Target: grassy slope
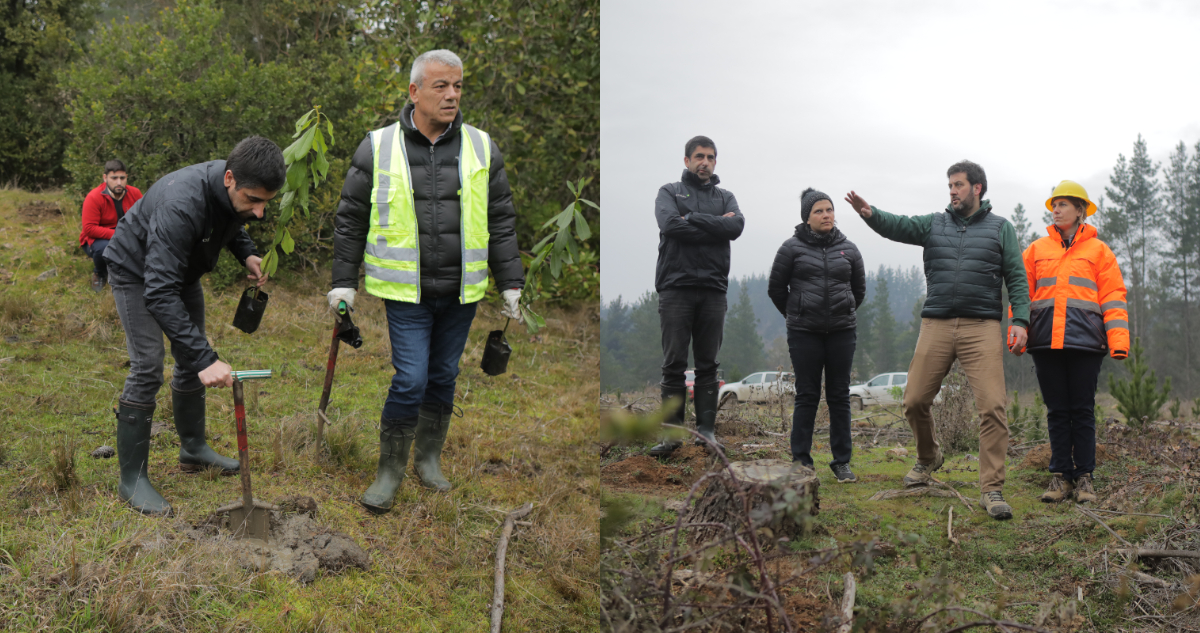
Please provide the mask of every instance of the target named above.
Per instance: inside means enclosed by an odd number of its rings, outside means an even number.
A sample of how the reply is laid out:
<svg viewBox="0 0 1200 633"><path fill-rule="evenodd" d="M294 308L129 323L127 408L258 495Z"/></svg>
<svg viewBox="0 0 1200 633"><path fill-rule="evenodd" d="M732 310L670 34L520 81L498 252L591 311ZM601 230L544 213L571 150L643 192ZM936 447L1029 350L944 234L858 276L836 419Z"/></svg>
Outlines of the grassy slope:
<svg viewBox="0 0 1200 633"><path fill-rule="evenodd" d="M504 512L533 501L532 527L519 528L508 552L505 630L589 630L599 621L594 572L598 489L594 460L580 459L595 427L597 325L592 311L549 313L550 326L539 342L512 327L509 373L493 379L477 368L487 330L502 324L495 307L482 306L466 347L456 400L466 414L452 423L442 466L457 488L447 496L420 489L411 471L389 516L371 517L355 501L372 480L377 452L377 421L392 370L381 301L364 296L356 316L366 344L357 351L343 345L331 405L330 455L316 460L305 444L320 396L331 324L322 295L327 277L289 275L273 287L267 316L253 337L230 327L237 295L207 295L207 331L218 352L237 369L273 368L277 377L248 387L248 420L256 497L272 501L291 494L310 494L320 505L319 521L350 535L371 552L371 569L321 577L307 587L275 574L244 571L216 546L179 538L175 524L198 521L215 508L239 497L238 479L183 474L178 470L174 428L153 438L150 478L175 507L177 519L151 520L126 509L116 497L117 459L95 460L86 453L101 444L116 445L112 412L127 369L123 335L110 292L94 295L85 284L92 265L77 248L78 218L70 215L35 224L18 218L16 208L34 199L59 200L57 195L0 191L0 422L0 424L0 627L15 630L380 630L477 631L487 628L496 541ZM218 451L236 457L230 390L209 390L209 435ZM52 486L51 450L76 440L78 487L64 494ZM155 420L170 422L169 388L162 388ZM275 470L275 433L280 432L284 466ZM54 266L59 276L39 283L34 277Z"/></svg>
<svg viewBox="0 0 1200 633"><path fill-rule="evenodd" d="M950 580L961 587L965 595L958 604L978 608L1002 601L1006 604L1005 617L1030 624L1043 606L1075 598L1078 586L1085 597L1079 613L1088 620L1083 630L1136 629L1139 625L1127 619L1126 601L1106 584L1100 549L1119 545L1106 531L1074 510L1073 503L1043 504L1038 499L1050 479L1046 472L1017 468L1019 461L1009 457L1004 497L1014 507L1014 519L1002 522L991 519L979 506L978 462L961 455L950 457L936 477L955 486L975 506L972 512L958 500L930 497L867 501L876 491L902 488L901 479L914 462L915 444L907 442L910 457L898 458L887 455L888 445L865 449L857 437L852 465L860 482L839 485L829 469L828 435L814 437L813 453L820 481L820 512L811 535L792 544L800 552L831 546L858 536L876 535L898 546L898 556L876 559L875 575L858 578L856 609L860 619L889 622L888 605L918 593L918 584L933 577L944 564ZM631 536L643 528L674 525L675 513L665 509L663 501L685 497L686 489L681 486L668 496L635 494L605 488L605 494L626 501L636 517L621 532ZM787 438L749 435L726 443L732 460L771 458L788 459ZM1105 515L1104 521L1135 545L1171 523L1168 519ZM1186 491L1195 483L1162 485L1157 493L1138 499L1137 512L1176 515ZM1132 472L1151 472L1144 464L1125 459L1099 464L1095 481L1100 498L1129 480ZM838 601L843 568L827 565L819 575L814 597L826 601L825 586ZM763 421L765 427L777 429L777 411L743 405L738 415ZM613 450L605 464L642 452L648 445ZM947 537L947 508L954 505L954 534L960 545L951 547ZM738 448L741 442L776 445L747 452ZM910 546L901 539L904 534L918 534L923 540ZM1157 576L1177 581L1177 577L1160 570ZM1121 564L1113 554L1113 568Z"/></svg>

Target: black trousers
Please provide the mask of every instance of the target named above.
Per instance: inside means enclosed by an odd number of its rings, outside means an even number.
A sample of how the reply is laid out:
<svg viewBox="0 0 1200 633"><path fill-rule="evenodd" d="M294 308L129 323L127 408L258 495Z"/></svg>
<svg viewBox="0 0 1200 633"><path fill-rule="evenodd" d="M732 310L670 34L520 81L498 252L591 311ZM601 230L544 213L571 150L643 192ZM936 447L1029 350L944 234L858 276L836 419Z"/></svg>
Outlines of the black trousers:
<svg viewBox="0 0 1200 633"><path fill-rule="evenodd" d="M1082 475L1092 473L1095 467L1096 442L1094 409L1099 370L1105 353L1076 350L1043 350L1031 352L1034 362L1043 399L1048 409L1047 424L1052 454L1048 470L1053 473L1061 473L1069 481L1074 481Z"/></svg>
<svg viewBox="0 0 1200 633"><path fill-rule="evenodd" d="M104 239L96 239L91 245L84 247L85 252L93 259L94 265L94 270L97 276L102 279L107 279L107 261L103 258L104 250L111 241Z"/></svg>
<svg viewBox="0 0 1200 633"><path fill-rule="evenodd" d="M849 391L852 362L856 346L856 329L850 329L827 333L821 333L788 329L788 343L796 380L796 389L791 436L792 459L811 467L813 462L810 452L817 408L820 400L822 373L825 377L825 396L830 416L830 445L833 459L830 465L849 464L852 453L850 423L851 417Z"/></svg>
<svg viewBox="0 0 1200 633"><path fill-rule="evenodd" d="M666 289L659 293L659 310L664 361L662 367L663 378L661 384L663 388L679 392L686 391L685 372L688 367L689 345L693 350L695 365L695 389L718 386L717 370L719 365L717 358L723 339L723 328L727 305L726 292L699 288Z"/></svg>

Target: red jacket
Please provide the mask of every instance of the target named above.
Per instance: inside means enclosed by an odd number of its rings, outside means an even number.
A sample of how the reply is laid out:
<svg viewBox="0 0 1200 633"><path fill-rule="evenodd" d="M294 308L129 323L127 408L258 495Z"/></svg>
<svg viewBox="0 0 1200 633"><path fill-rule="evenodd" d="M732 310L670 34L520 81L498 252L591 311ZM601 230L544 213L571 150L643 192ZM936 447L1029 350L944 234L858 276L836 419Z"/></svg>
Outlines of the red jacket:
<svg viewBox="0 0 1200 633"><path fill-rule="evenodd" d="M96 239L112 239L115 228L119 220L142 196L142 192L135 187L127 186L125 195L119 202L122 208L119 214L112 198L106 191L106 185L102 183L87 194L82 207L82 228L80 236L80 246L90 246Z"/></svg>

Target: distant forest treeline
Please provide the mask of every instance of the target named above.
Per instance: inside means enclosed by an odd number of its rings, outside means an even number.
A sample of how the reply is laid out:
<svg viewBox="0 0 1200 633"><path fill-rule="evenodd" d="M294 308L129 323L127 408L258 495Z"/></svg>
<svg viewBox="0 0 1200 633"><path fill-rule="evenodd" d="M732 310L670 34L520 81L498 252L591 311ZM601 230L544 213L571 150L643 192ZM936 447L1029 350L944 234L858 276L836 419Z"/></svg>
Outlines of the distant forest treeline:
<svg viewBox="0 0 1200 633"><path fill-rule="evenodd" d="M1120 154L1104 192L1089 192L1100 210L1088 220L1117 255L1127 287L1131 334L1141 337L1148 363L1160 380L1172 377L1174 398L1200 397L1200 312L1197 294L1200 284L1200 141L1190 150L1180 141L1165 166L1150 159L1146 144L1139 134L1130 159ZM925 297L925 275L915 266L907 269L882 265L867 275L867 296L858 313L858 344L853 369L856 381L863 381L880 372L907 370L919 332L919 315ZM748 373L778 368L790 369L784 320L766 295L767 279L764 274L730 280L729 301L721 363L727 381L737 380ZM602 353L601 368L602 387L607 390L639 389L660 380L661 348L656 294L649 291L631 302L619 297L601 306ZM1030 356L1005 355L1005 373L1008 389L1025 392L1038 389ZM1032 220L1024 204L1018 204L1008 216L1016 229L1023 248L1043 236L1051 220L1047 211L1038 223ZM1120 362L1106 359L1099 384L1105 390L1109 373L1126 374ZM1044 209L1042 200L1030 208Z"/></svg>

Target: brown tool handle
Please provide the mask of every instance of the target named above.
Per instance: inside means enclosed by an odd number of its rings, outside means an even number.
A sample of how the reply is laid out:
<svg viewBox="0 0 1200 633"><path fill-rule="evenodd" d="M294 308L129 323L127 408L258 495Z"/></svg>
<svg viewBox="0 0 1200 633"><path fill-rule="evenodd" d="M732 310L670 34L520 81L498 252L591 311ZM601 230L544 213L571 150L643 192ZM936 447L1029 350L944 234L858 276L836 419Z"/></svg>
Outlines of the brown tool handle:
<svg viewBox="0 0 1200 633"><path fill-rule="evenodd" d="M243 506L248 512L254 508L251 485L248 451L248 441L245 420L245 411L243 393L243 386L241 380L234 380L232 388L235 405L235 414L241 479L243 495Z"/></svg>
<svg viewBox="0 0 1200 633"><path fill-rule="evenodd" d="M335 321L327 364L327 370L318 412L318 418L317 445L320 446L323 436L324 425L326 419L325 414L329 401L335 372L335 368L340 344L340 340L338 337L338 325Z"/></svg>

